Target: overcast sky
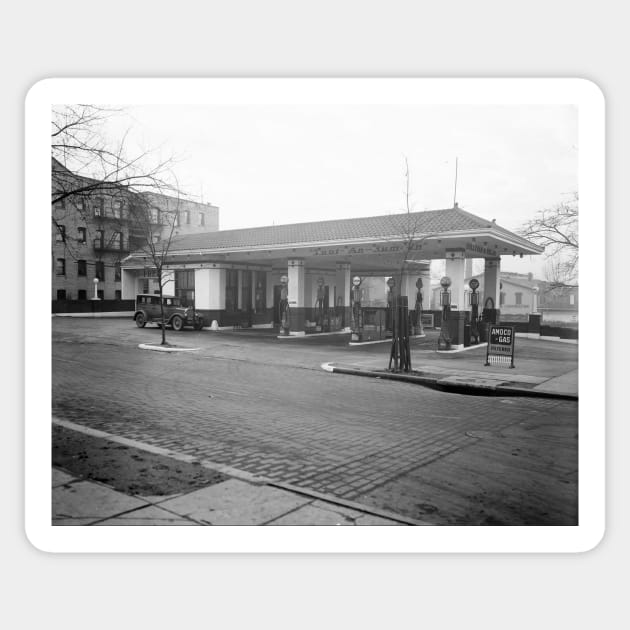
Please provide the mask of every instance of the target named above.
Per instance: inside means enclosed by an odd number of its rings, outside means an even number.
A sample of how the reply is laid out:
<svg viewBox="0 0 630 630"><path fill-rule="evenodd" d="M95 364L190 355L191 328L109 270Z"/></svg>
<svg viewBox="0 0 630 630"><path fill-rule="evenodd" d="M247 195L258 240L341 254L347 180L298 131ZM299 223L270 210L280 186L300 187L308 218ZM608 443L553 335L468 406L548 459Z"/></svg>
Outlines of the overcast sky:
<svg viewBox="0 0 630 630"><path fill-rule="evenodd" d="M411 206L416 211L453 207L456 158L458 158L457 201L462 208L512 230L544 208L569 199L578 186L577 109L570 106L452 106L407 105L393 106L207 106L150 105L129 107L109 123L108 133L114 140L129 129L128 149L158 149L164 157L174 153L180 159L175 169L183 190L194 198L220 206L220 229L386 214L405 211L405 155L409 163ZM542 256L522 260L503 257L503 270L542 273Z"/></svg>

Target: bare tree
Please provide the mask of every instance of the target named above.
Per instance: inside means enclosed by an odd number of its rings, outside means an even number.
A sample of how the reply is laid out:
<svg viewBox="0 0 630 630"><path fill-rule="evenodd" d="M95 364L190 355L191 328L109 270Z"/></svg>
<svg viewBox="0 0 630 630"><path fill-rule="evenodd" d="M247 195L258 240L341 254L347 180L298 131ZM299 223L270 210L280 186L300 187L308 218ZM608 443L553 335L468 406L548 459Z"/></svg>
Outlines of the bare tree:
<svg viewBox="0 0 630 630"><path fill-rule="evenodd" d="M420 228L421 215L412 211L409 164L405 155L405 207L406 213L397 218L395 229L400 234L396 238L401 244L401 248L397 251L398 271L390 292L390 299L392 303L390 311L392 330L392 344L390 353L389 370L411 372L411 364L409 342L409 338L411 323L406 315L411 306L410 302L411 296L408 296L407 311L401 304L397 303L404 278L410 270L411 266L420 259L423 243L433 234L422 234ZM421 319L417 311L415 324L421 328Z"/></svg>
<svg viewBox="0 0 630 630"><path fill-rule="evenodd" d="M518 231L520 235L537 244L545 247L545 255L548 261L547 270L547 276L549 281L558 285L575 283L578 277L579 250L578 233L578 193L574 192L570 201L560 203L550 208L539 211L534 218L523 225Z"/></svg>
<svg viewBox="0 0 630 630"><path fill-rule="evenodd" d="M159 208L152 204L150 194L136 194L131 197L128 210L129 232L134 252L133 257L137 259L145 259L155 272L158 283L159 296L161 315L161 328L162 334L161 345L167 345L166 336L166 322L164 311L163 290L170 278L165 272L165 266L175 229L179 221L180 201L179 197L173 199L172 205L163 206Z"/></svg>
<svg viewBox="0 0 630 630"><path fill-rule="evenodd" d="M86 104L54 106L52 111L51 132L52 184L51 188L52 222L58 240L62 240L69 255L76 259L77 242L74 235L66 234L65 225L78 222L85 225L89 242L96 236L88 232L95 226L93 220L97 206L105 200L125 199L129 193L156 192L179 196L179 191L171 170L176 160L172 157L161 159L156 151L139 151L129 155L127 148L128 130L118 141L110 141L106 136L105 126L108 121L122 112L119 108Z"/></svg>

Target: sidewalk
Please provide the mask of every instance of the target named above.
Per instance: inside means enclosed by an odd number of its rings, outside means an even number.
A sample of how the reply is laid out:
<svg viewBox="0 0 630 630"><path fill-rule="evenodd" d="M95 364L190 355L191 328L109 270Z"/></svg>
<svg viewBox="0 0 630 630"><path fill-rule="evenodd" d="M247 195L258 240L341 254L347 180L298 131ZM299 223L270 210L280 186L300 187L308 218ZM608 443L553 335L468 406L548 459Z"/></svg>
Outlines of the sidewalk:
<svg viewBox="0 0 630 630"><path fill-rule="evenodd" d="M99 482L87 481L52 467L52 524L62 526L145 526L262 525L375 526L420 525L424 523L343 500L331 501L316 493L303 491L285 484L262 482L256 483L235 478L189 492L168 496L142 496L125 494Z"/></svg>
<svg viewBox="0 0 630 630"><path fill-rule="evenodd" d="M458 352L437 352L437 333L432 331L423 339L411 340L411 361L412 371L408 373L394 373L386 369L390 361L383 356L372 356L358 353L352 360L334 361L322 364L322 368L331 372L410 382L444 390L475 394L515 395L572 399L578 399L578 346L557 341L516 337L514 368L493 365L485 366L486 354L486 344L467 348Z"/></svg>

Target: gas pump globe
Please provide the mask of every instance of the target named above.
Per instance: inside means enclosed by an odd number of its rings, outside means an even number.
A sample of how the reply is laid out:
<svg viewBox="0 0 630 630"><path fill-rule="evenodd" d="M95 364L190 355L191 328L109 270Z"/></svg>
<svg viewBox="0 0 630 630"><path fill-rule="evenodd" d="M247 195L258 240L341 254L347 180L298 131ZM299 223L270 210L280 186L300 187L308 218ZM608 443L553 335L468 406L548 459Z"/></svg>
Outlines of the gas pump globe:
<svg viewBox="0 0 630 630"><path fill-rule="evenodd" d="M288 294L288 277L284 275L280 278L281 285L280 300L279 305L280 325L281 329L280 331L282 335L289 335L289 317Z"/></svg>
<svg viewBox="0 0 630 630"><path fill-rule="evenodd" d="M97 300L101 299L98 297L98 288L99 280L96 276L93 281L94 287L94 295L92 299L93 300Z"/></svg>
<svg viewBox="0 0 630 630"><path fill-rule="evenodd" d="M472 292L469 295L469 303L471 307L471 344L478 344L480 337L478 323L478 312L479 296L476 292L479 286L479 282L476 278L472 278L469 282L469 286Z"/></svg>
<svg viewBox="0 0 630 630"><path fill-rule="evenodd" d="M438 349L443 350L449 350L451 347L451 340L448 328L448 322L450 310L451 298L451 293L449 289L451 285L451 279L447 276L445 276L439 281L442 288L440 295L440 303L442 307L442 318L440 336L438 340Z"/></svg>

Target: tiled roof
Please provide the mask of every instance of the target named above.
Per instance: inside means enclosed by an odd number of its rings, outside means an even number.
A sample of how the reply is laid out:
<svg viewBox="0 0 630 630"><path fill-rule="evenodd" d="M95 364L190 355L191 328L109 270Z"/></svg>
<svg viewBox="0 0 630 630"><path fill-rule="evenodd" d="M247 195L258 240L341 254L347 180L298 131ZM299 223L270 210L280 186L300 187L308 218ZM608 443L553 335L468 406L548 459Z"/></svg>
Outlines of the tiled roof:
<svg viewBox="0 0 630 630"><path fill-rule="evenodd" d="M437 234L455 231L470 231L493 228L512 237L516 236L491 222L457 208L450 209L359 218L300 223L204 233L174 237L170 248L172 252L199 249L225 249L273 246L338 241L346 241L356 239L374 239L396 236L400 237L410 233L414 235Z"/></svg>

